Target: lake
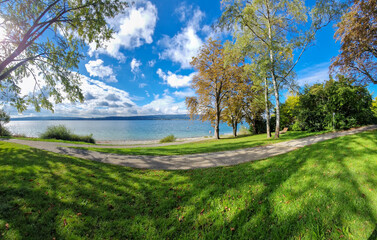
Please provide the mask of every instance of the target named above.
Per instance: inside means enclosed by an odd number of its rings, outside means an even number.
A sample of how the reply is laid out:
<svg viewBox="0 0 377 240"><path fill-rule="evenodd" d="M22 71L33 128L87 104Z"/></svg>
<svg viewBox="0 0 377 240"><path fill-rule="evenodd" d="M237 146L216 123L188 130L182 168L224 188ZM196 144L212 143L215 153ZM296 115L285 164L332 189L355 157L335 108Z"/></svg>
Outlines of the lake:
<svg viewBox="0 0 377 240"><path fill-rule="evenodd" d="M70 129L76 134L83 135L93 134L93 137L97 140L157 140L172 134L178 138L199 137L213 135L214 131L209 122L205 122L188 120L88 120L55 120L51 121L12 121L8 124L6 126L13 134L24 135L28 137L37 137L46 130L48 126L59 125L64 125ZM220 134L228 134L232 133L232 128L223 123L220 126ZM211 130L212 134L208 134Z"/></svg>

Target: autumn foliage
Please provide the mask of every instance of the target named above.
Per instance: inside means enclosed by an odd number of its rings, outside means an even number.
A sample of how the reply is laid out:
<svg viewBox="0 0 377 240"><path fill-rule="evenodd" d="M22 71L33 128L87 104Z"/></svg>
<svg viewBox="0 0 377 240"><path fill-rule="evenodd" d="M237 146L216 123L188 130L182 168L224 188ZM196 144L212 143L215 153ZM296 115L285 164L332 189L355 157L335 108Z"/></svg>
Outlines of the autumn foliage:
<svg viewBox="0 0 377 240"><path fill-rule="evenodd" d="M354 4L350 7L348 12L342 17L342 21L338 25L338 29L335 35L337 39L341 42L340 54L335 58L331 66L333 71L338 70L349 77L365 82L371 82L377 85L377 13L377 1L373 0L355 0Z"/></svg>

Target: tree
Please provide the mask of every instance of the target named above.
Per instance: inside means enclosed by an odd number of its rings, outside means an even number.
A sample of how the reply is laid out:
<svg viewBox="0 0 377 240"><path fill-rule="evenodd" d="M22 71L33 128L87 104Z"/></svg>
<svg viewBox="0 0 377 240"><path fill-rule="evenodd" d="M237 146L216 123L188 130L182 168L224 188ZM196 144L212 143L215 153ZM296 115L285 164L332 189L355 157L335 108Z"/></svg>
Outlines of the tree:
<svg viewBox="0 0 377 240"><path fill-rule="evenodd" d="M78 73L73 72L78 69L78 65L83 56L79 50L88 43L96 43L97 47L105 40L109 39L114 31L107 25L106 20L125 10L128 5L124 0L88 0L84 1L54 0L25 1L19 0L1 0L0 5L0 86L4 98L13 103L19 111L25 110L29 104L33 104L38 112L41 107L53 110L51 99L56 103L60 103L65 98L71 101L84 100L80 87L80 81ZM20 96L19 82L27 77L31 77L35 80L34 93L30 96ZM40 85L43 80L43 86Z"/></svg>
<svg viewBox="0 0 377 240"><path fill-rule="evenodd" d="M282 126L287 127L289 127L295 123L298 113L299 100L299 96L297 95L289 95L285 101L281 106L281 120Z"/></svg>
<svg viewBox="0 0 377 240"><path fill-rule="evenodd" d="M192 118L197 114L199 114L202 121L211 121L211 123L215 129L215 137L219 140L219 125L222 119L222 112L225 107L225 102L230 90L230 71L227 71L224 60L223 48L220 41L209 39L207 43L200 49L198 56L194 57L191 64L198 72L193 78L191 86L196 91L197 97L190 97L186 98L186 104L189 112Z"/></svg>
<svg viewBox="0 0 377 240"><path fill-rule="evenodd" d="M0 136L6 136L10 135L9 131L6 129L4 125L8 123L9 123L10 119L10 117L4 110L0 109Z"/></svg>
<svg viewBox="0 0 377 240"><path fill-rule="evenodd" d="M334 72L336 69L340 70L341 74L344 74L351 78L366 82L377 84L377 26L376 22L377 16L377 2L374 0L355 0L354 3L344 15L338 24L338 28L335 34L336 39L341 42L340 54L334 59L331 67Z"/></svg>
<svg viewBox="0 0 377 240"><path fill-rule="evenodd" d="M225 108L223 111L223 119L228 125L232 127L233 131L233 136L237 138L237 132L238 124L241 123L244 115L243 108L243 102L242 95L240 95L235 92L234 92L226 99L225 104Z"/></svg>
<svg viewBox="0 0 377 240"><path fill-rule="evenodd" d="M341 75L339 75L337 80L331 79L323 84L316 84L310 87L305 88L299 99L298 121L302 129L310 131L320 131L326 129L345 129L362 125L369 124L373 121L372 104L372 98L368 90L365 86L355 85L355 80L348 79Z"/></svg>
<svg viewBox="0 0 377 240"><path fill-rule="evenodd" d="M261 58L268 71L267 77L271 80L273 86L276 106L276 123L275 138L279 138L280 122L280 117L279 82L286 82L306 49L310 46L317 31L322 27L328 24L339 12L337 7L336 0L331 1L323 0L317 2L316 6L311 10L306 7L303 1L297 0L289 0L284 1L272 0L256 0L252 1L242 0L224 0L223 3L225 9L220 20L220 24L230 29L234 29L236 38L248 39L249 44L246 44L250 50L248 54L252 61L259 62ZM311 18L310 28L305 28L309 15ZM296 59L293 55L298 52Z"/></svg>
<svg viewBox="0 0 377 240"><path fill-rule="evenodd" d="M377 116L377 97L373 99L372 103L372 107L371 108L373 113L376 118Z"/></svg>

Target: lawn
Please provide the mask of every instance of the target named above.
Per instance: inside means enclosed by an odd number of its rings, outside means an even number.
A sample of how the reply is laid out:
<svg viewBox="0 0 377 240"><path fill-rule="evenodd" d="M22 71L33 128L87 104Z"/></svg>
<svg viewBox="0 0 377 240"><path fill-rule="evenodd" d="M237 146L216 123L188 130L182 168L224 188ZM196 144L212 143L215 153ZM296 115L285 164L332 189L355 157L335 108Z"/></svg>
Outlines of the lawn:
<svg viewBox="0 0 377 240"><path fill-rule="evenodd" d="M139 170L63 156L11 143L0 142L0 238L9 239L187 239L205 238L210 239L375 239L377 235L377 131L333 139L319 143L279 156L265 160L228 167L182 171Z"/></svg>
<svg viewBox="0 0 377 240"><path fill-rule="evenodd" d="M149 147L147 146L131 148L96 148L95 146L91 147L75 147L73 148L109 153L128 155L178 155L202 153L225 151L258 146L270 144L285 141L306 137L326 133L324 132L312 132L294 131L290 131L280 136L280 139L267 139L265 134L246 136L240 136L236 138L231 137L219 139L220 140L214 139L176 145L172 145L156 147Z"/></svg>
<svg viewBox="0 0 377 240"><path fill-rule="evenodd" d="M71 141L55 139L44 139L40 138L26 137L8 137L0 136L0 140L3 139L16 139L23 140L34 141L51 142L66 143L70 144L85 145L99 145L97 144L90 143L86 142L76 141ZM102 145L101 143L100 145Z"/></svg>

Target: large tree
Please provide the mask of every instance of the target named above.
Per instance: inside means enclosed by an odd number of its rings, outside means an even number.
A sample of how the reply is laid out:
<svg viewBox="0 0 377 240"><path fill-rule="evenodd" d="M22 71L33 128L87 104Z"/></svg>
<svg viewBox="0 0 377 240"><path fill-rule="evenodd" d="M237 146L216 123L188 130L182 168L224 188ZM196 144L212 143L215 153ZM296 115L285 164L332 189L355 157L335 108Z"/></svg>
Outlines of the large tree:
<svg viewBox="0 0 377 240"><path fill-rule="evenodd" d="M231 71L229 71L225 64L223 47L220 41L209 39L207 43L201 48L198 55L192 59L191 65L199 72L193 77L191 87L196 90L197 97L190 97L186 98L186 104L192 117L199 114L203 121L210 121L215 130L215 136L218 140L220 135L219 126L222 119L222 112L225 106L226 99L230 92L230 84L231 86L230 77Z"/></svg>
<svg viewBox="0 0 377 240"><path fill-rule="evenodd" d="M80 86L79 74L73 72L78 69L78 65L83 56L81 52L83 45L94 42L99 46L104 40L108 40L111 36L113 31L106 22L106 18L111 18L123 11L128 6L124 0L88 0L84 1L66 0L0 0L0 86L3 100L10 101L21 111L26 109L27 105L33 104L37 112L41 107L53 110L52 102L59 103L65 98L74 101L84 101ZM20 83L28 77L34 80L34 93L29 96L21 96Z"/></svg>
<svg viewBox="0 0 377 240"><path fill-rule="evenodd" d="M307 8L302 0L255 0L251 1L245 0L223 0L224 11L220 21L221 25L234 30L236 38L241 38L248 39L249 45L255 45L248 54L252 61L255 60L255 56L263 59L268 70L267 76L272 83L274 91L276 111L276 121L275 138L279 138L280 122L280 115L279 82L285 82L293 71L299 60L304 52L310 45L313 41L316 33L320 28L328 24L339 13L337 7L336 0L328 1L322 0L317 2L317 6L312 9Z"/></svg>
<svg viewBox="0 0 377 240"><path fill-rule="evenodd" d="M341 42L340 54L335 58L332 64L332 70L340 70L342 74L346 74L347 76L362 82L369 82L377 84L377 1L373 0L355 0L353 5L349 8L348 12L344 14L340 23L337 24L338 28L335 34L336 39Z"/></svg>

